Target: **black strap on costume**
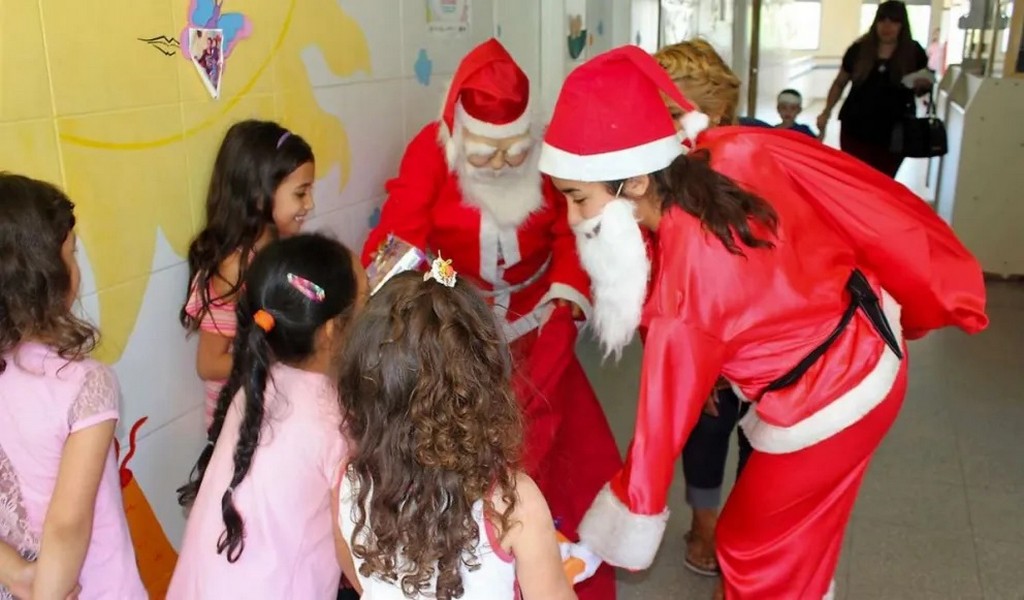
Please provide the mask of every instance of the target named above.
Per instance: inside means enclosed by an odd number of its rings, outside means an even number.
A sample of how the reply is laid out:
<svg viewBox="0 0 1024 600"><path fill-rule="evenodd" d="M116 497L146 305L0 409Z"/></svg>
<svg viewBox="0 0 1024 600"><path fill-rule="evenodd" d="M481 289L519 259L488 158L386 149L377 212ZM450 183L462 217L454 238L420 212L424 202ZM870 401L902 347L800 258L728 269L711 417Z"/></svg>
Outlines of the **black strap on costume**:
<svg viewBox="0 0 1024 600"><path fill-rule="evenodd" d="M824 341L788 372L772 382L765 388L764 392L776 391L791 386L829 349L852 319L858 309L862 310L878 334L899 359L903 359L902 349L880 305L879 299L861 271L854 269L846 285L851 297L850 303L844 312L837 326Z"/></svg>

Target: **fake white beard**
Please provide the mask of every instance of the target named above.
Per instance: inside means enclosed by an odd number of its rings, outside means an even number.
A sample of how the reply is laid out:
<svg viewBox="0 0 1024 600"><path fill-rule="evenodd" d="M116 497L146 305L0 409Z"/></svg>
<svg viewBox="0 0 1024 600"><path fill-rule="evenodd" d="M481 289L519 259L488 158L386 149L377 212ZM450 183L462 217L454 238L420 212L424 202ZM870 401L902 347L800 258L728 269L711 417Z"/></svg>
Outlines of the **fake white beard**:
<svg viewBox="0 0 1024 600"><path fill-rule="evenodd" d="M651 268L640 227L636 220L634 202L617 198L606 205L601 214L574 227L580 259L590 277L594 303L593 325L606 357L612 354L619 360L623 349L631 342L640 323Z"/></svg>
<svg viewBox="0 0 1024 600"><path fill-rule="evenodd" d="M469 164L460 140L459 143L460 150L455 162L463 199L469 204L487 212L500 228L515 228L522 224L529 215L541 207L543 198L541 173L538 168L539 149L535 147L530 150L524 163L516 167L506 166L498 171L488 167L475 167Z"/></svg>

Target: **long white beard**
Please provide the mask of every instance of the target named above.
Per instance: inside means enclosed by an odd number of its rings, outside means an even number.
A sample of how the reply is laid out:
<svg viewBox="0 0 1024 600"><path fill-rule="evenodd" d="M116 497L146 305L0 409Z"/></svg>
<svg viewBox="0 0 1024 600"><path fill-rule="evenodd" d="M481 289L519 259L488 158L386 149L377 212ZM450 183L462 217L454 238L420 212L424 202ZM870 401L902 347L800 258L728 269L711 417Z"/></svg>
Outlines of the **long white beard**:
<svg viewBox="0 0 1024 600"><path fill-rule="evenodd" d="M594 301L594 314L593 325L606 357L612 354L619 360L623 349L631 342L640 322L651 268L640 227L636 219L634 202L617 198L606 205L601 214L574 227L580 259L590 277Z"/></svg>
<svg viewBox="0 0 1024 600"><path fill-rule="evenodd" d="M456 160L456 168L464 201L488 213L500 228L515 228L522 224L529 215L541 207L543 198L541 173L538 168L539 152L534 148L529 151L526 161L517 167L506 166L502 169L497 171L489 167L475 167L469 164L461 150Z"/></svg>

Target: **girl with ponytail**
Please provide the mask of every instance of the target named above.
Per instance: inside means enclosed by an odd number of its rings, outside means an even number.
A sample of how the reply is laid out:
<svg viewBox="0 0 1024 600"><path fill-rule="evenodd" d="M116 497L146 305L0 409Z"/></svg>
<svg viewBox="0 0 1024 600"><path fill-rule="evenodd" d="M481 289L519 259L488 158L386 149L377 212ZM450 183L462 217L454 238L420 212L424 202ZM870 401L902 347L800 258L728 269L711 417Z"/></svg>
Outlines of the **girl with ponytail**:
<svg viewBox="0 0 1024 600"><path fill-rule="evenodd" d="M347 454L332 365L348 322L367 296L366 277L357 259L342 244L320 235L302 235L271 243L252 261L237 306L238 331L234 341L232 372L217 401L207 443L186 485L179 489L179 503L190 510L180 556L167 597L195 599L237 597L324 598L336 595L341 571L335 559L330 499L334 475Z"/></svg>

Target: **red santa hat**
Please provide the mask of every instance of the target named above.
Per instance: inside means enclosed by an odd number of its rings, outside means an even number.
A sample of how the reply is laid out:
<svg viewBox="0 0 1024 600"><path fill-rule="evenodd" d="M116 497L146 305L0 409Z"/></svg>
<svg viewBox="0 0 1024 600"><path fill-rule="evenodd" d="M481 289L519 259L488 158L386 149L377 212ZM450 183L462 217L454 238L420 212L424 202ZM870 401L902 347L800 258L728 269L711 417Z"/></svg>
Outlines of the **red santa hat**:
<svg viewBox="0 0 1024 600"><path fill-rule="evenodd" d="M663 68L648 54L636 46L624 46L599 55L574 70L564 82L550 123L545 133L539 166L542 172L563 179L592 182L618 180L659 171L669 165L685 150L662 94L674 101L685 113L681 123L685 134L692 141L710 122L678 89Z"/></svg>
<svg viewBox="0 0 1024 600"><path fill-rule="evenodd" d="M528 132L531 124L529 105L530 84L526 75L497 39L491 38L470 51L461 62L452 80L443 108L439 134L441 143L445 146L448 162L451 167L457 150L453 142L462 126L475 135L496 139L518 136Z"/></svg>

